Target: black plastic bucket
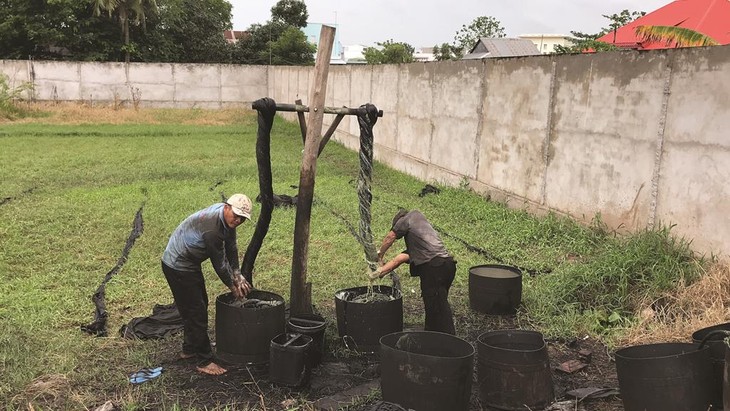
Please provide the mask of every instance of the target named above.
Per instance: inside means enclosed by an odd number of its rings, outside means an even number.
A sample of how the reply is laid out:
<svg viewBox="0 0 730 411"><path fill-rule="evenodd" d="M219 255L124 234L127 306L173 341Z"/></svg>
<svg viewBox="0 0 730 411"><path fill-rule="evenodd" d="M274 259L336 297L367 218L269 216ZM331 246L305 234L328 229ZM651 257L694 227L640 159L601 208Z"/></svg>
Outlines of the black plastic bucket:
<svg viewBox="0 0 730 411"><path fill-rule="evenodd" d="M392 300L366 303L353 302L352 298L368 293L368 287L364 286L341 290L335 293L335 299L338 333L348 348L365 353L377 352L380 346L380 338L385 335L403 330L403 315L402 296L399 290L389 286L377 285L372 287L375 293L384 294L392 297Z"/></svg>
<svg viewBox="0 0 730 411"><path fill-rule="evenodd" d="M290 317L287 323L287 331L294 333L298 333L310 336L312 339L312 343L308 357L308 366L312 369L321 363L325 350L325 341L324 337L326 326L326 320L321 315L315 314L298 314Z"/></svg>
<svg viewBox="0 0 730 411"><path fill-rule="evenodd" d="M381 391L383 400L398 404L405 408L421 411L468 411L471 394L474 356L474 347L468 342L449 334L429 331L396 332L383 336L380 340Z"/></svg>
<svg viewBox="0 0 730 411"><path fill-rule="evenodd" d="M269 368L269 380L277 384L294 387L298 387L307 383L309 379L311 368L307 366L307 358L308 352L312 343L312 338L307 335L296 333L281 333L271 340Z"/></svg>
<svg viewBox="0 0 730 411"><path fill-rule="evenodd" d="M700 349L698 344L682 343L660 343L628 347L618 350L615 355L619 386L625 411L706 411L712 402L713 385L712 366L709 347L705 346Z"/></svg>
<svg viewBox="0 0 730 411"><path fill-rule="evenodd" d="M554 401L554 390L547 347L542 334L536 331L520 330L500 330L482 333L478 338L477 343L478 356L477 376L481 401L488 406L504 410L535 410L545 408Z"/></svg>
<svg viewBox="0 0 730 411"><path fill-rule="evenodd" d="M469 268L469 297L470 307L477 311L493 315L510 315L515 314L521 302L522 292L522 271L514 267L505 265L480 265Z"/></svg>
<svg viewBox="0 0 730 411"><path fill-rule="evenodd" d="M723 408L723 377L725 366L726 345L723 340L728 336L723 331L730 333L730 322L700 329L692 334L692 341L697 344L704 342L704 344L709 346L710 354L713 370L714 387L713 392L712 403L716 410Z"/></svg>
<svg viewBox="0 0 730 411"><path fill-rule="evenodd" d="M269 353L271 341L276 336L285 332L285 305L282 297L274 293L254 289L246 298L267 301L278 302L279 304L271 306L264 306L260 308L246 308L234 305L235 299L231 293L222 294L216 298L216 330L216 355L227 362L238 364L252 363L257 364L263 364L269 361Z"/></svg>

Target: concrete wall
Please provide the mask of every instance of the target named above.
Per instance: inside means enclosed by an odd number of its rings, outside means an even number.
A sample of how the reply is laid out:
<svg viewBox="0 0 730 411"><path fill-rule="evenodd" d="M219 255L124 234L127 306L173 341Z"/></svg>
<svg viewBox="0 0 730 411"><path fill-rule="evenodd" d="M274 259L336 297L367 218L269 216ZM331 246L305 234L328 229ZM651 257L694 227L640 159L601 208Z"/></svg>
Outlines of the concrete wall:
<svg viewBox="0 0 730 411"><path fill-rule="evenodd" d="M536 212L557 211L587 222L598 213L611 227L636 230L661 224L676 224L673 233L691 239L697 250L726 254L730 253L730 141L730 114L730 46L644 52L599 53L592 55L542 56L459 62L419 63L404 65L330 67L327 105L355 107L370 101L386 113L375 126L376 159L426 181L452 185L468 182L474 190L512 205ZM269 95L281 102L293 101L292 88L306 103L309 78L299 75L296 86L289 83L289 90L270 82ZM351 148L357 148L359 131L355 118L341 124L335 138ZM272 67L270 77L285 76L286 68ZM326 127L334 117L325 117Z"/></svg>
<svg viewBox="0 0 730 411"><path fill-rule="evenodd" d="M428 182L452 185L468 183L474 190L511 205L536 212L557 211L589 222L598 212L610 226L636 230L661 224L675 224L674 233L692 239L697 250L730 254L730 136L730 46L641 52L615 52L590 55L544 56L469 61L370 66L330 66L326 105L336 107L372 103L385 112L374 128L376 159ZM12 82L33 81L37 100L133 101L133 91L138 88L141 105L180 107L218 107L247 104L266 95L281 103L308 102L313 67L282 67L163 64L121 64L0 61L0 72L7 74ZM354 150L359 146L357 118L345 116L334 138ZM324 127L328 127L335 116L326 116ZM283 113L286 118L296 120L295 113Z"/></svg>
<svg viewBox="0 0 730 411"><path fill-rule="evenodd" d="M11 84L30 82L34 84L33 99L47 101L84 101L90 103L138 104L144 106L185 108L189 107L212 108L246 105L267 94L268 67L262 66L209 65L199 64L133 63L127 65L120 63L31 61L33 62L0 60L0 71L9 77Z"/></svg>

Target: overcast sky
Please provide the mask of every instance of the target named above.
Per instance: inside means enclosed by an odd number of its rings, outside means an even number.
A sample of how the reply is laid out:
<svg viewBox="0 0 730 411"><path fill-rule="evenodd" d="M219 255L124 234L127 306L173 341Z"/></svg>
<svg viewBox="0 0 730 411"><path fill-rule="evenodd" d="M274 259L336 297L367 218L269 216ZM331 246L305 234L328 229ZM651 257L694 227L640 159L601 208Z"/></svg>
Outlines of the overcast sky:
<svg viewBox="0 0 730 411"><path fill-rule="evenodd" d="M625 9L650 12L672 1L670 0L511 0L454 0L448 1L426 0L372 0L364 1L342 0L305 0L309 15L308 22L338 24L337 34L342 45L361 44L367 46L390 39L408 43L415 47L422 47L453 42L455 33L464 25L470 23L478 16L491 16L500 21L508 37L515 37L521 34L569 34L570 30L588 33L596 33L610 22L601 15L618 13ZM267 22L271 17L270 9L278 0L229 0L233 6L233 27L237 30L246 30L251 24Z"/></svg>

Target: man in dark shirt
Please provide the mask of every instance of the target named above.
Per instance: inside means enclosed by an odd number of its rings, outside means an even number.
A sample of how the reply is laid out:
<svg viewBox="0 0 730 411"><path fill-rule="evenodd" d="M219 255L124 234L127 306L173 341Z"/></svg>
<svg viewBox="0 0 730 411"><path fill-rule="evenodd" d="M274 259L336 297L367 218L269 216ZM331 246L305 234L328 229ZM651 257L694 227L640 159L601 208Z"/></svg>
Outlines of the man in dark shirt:
<svg viewBox="0 0 730 411"><path fill-rule="evenodd" d="M368 275L371 280L381 278L385 275L404 263L410 263L410 275L420 277L421 292L425 308L425 330L455 334L455 330L451 308L448 302L448 293L456 274L456 262L448 252L438 234L420 211L416 210L409 211L401 209L394 217L391 229L384 238L378 254L379 261L382 265ZM383 264L383 259L387 251L396 239L405 238L406 250L387 262Z"/></svg>
<svg viewBox="0 0 730 411"><path fill-rule="evenodd" d="M181 358L199 358L197 370L205 374L216 375L224 374L227 370L215 363L208 334L208 298L201 266L203 261L210 259L216 273L236 298L242 298L251 291L251 287L241 274L240 270L235 228L249 219L252 207L251 201L245 194L234 194L224 203L218 203L190 215L178 226L171 236L162 257L162 269L173 295L175 302L184 324L184 337Z"/></svg>

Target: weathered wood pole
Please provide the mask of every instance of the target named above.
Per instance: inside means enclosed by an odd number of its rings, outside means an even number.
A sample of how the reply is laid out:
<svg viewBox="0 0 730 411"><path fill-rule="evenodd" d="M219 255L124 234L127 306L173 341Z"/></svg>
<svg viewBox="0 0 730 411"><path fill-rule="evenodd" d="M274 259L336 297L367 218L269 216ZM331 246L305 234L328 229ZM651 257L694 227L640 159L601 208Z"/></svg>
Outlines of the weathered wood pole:
<svg viewBox="0 0 730 411"><path fill-rule="evenodd" d="M290 314L312 313L311 297L311 283L307 283L307 266L311 211L315 183L316 163L320 145L328 73L335 32L335 28L323 25L321 31L315 66L315 73L310 94L310 109L306 133L300 179L295 223L291 281Z"/></svg>

